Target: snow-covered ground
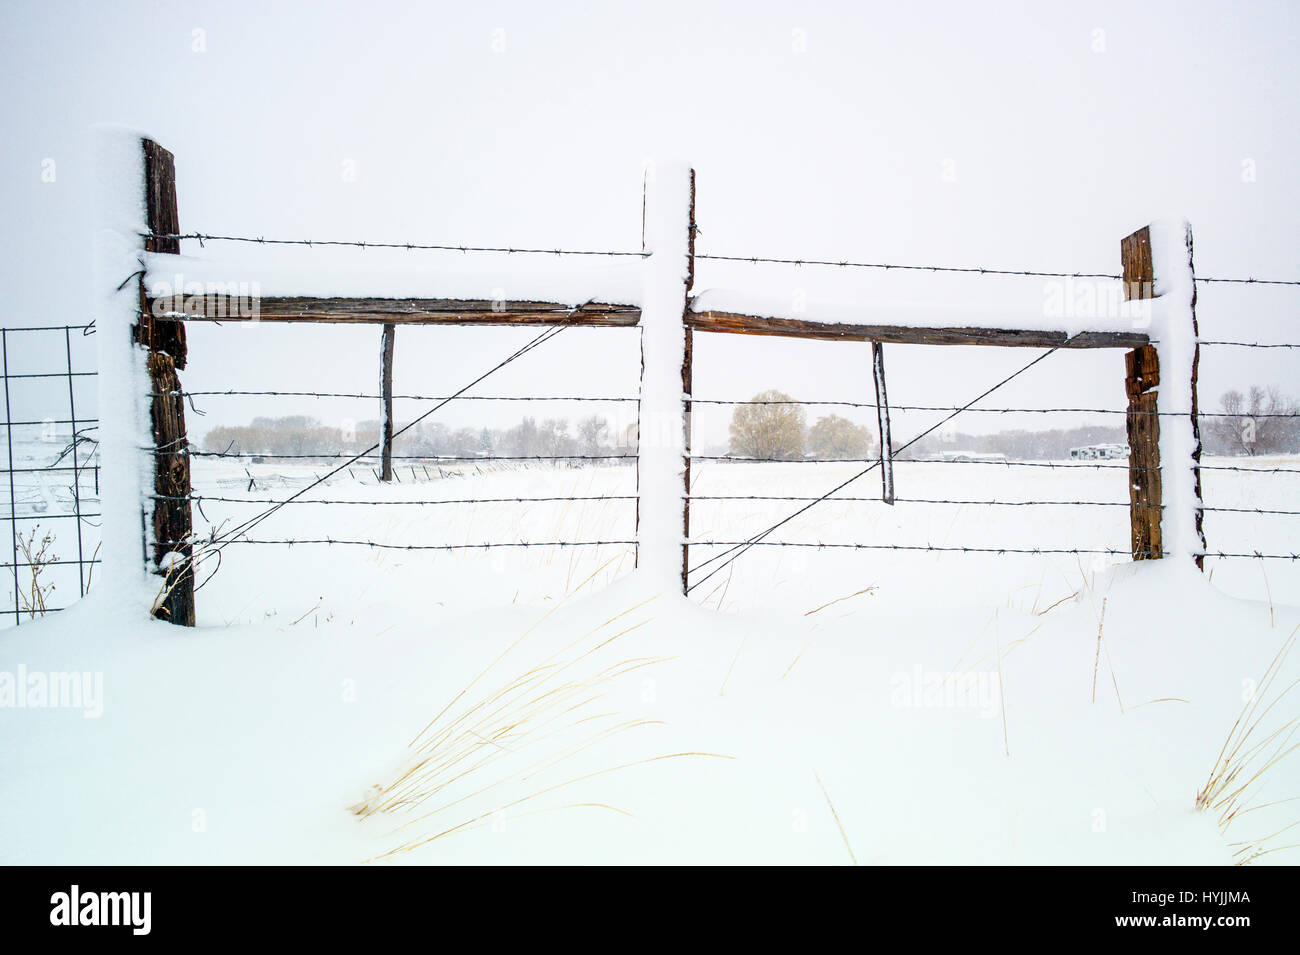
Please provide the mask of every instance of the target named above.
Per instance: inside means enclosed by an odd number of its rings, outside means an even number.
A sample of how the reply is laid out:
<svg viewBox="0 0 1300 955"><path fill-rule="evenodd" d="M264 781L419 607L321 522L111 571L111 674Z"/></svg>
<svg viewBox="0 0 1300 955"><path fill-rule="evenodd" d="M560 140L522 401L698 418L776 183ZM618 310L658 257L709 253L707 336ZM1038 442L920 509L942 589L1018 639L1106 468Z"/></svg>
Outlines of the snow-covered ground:
<svg viewBox="0 0 1300 955"><path fill-rule="evenodd" d="M901 500L1126 501L1125 471L1068 465L1057 468L899 464L895 507L872 500L819 504L774 540L936 547L1118 549L1119 557L757 547L684 599L652 589L634 570L630 546L431 551L336 546L233 545L198 596L200 626L192 632L127 618L110 593L96 592L67 612L0 635L0 672L102 672L102 715L87 719L84 707L0 709L2 862L396 862L1220 863L1299 819L1294 801L1239 815L1224 831L1193 805L1241 709L1300 618L1293 561L1210 561L1204 576L1171 560L1130 564L1126 506L982 506ZM425 504L468 498L634 495L632 468L461 468L461 476L426 476L419 467L386 488L358 469L305 497L351 504L291 504L255 528L254 539L371 540L396 545L462 545L498 541L631 540L633 501ZM696 464L696 496L818 496L856 471L851 464ZM283 499L326 467L199 460L195 493L210 497ZM784 501L698 501L691 512L694 539L740 541L801 505ZM1205 527L1213 550L1292 552L1296 518L1208 513ZM1300 493L1300 476L1205 472L1205 499L1212 507L1287 507ZM1248 807L1300 796L1300 756L1271 766L1246 794ZM265 506L209 500L195 516L200 530L241 521ZM1297 713L1288 696L1266 718L1252 744ZM1270 691L1274 696L1296 678L1300 657L1292 655ZM844 493L878 496L874 473ZM1260 844L1266 850L1296 842L1294 829ZM1294 861L1295 851L1278 851L1257 863Z"/></svg>

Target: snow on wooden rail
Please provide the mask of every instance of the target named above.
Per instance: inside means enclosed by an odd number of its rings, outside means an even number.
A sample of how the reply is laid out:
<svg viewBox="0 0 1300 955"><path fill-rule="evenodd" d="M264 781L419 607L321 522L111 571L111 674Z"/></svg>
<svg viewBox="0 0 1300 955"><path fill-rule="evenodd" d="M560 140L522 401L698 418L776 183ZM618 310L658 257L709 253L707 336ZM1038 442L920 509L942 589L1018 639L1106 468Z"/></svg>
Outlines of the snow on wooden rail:
<svg viewBox="0 0 1300 955"><path fill-rule="evenodd" d="M283 269L255 260L222 260L180 255L173 156L149 139L108 131L102 135L98 270L105 478L105 544L109 574L147 594L154 613L175 623L194 624L188 442L179 372L186 363L184 325L189 322L368 323L382 325L381 399L385 417L391 407L391 367L394 326L410 324L640 327L642 353L637 484L637 567L669 589L687 591L693 334L697 331L884 343L1126 349L1133 559L1173 553L1200 560L1205 548L1201 527L1195 300L1190 228L1183 223L1152 225L1121 241L1125 304L1096 319L1055 320L1041 310L801 303L797 313L784 302L742 291L713 290L694 294L695 177L685 164L648 165L644 189L643 250L615 264L573 268L558 262L412 270ZM148 587L131 555L138 546L155 584ZM384 441L383 460L392 461L391 443Z"/></svg>
<svg viewBox="0 0 1300 955"><path fill-rule="evenodd" d="M636 306L596 302L568 305L557 302L477 299L329 298L302 296L261 296L256 298L228 294L162 295L150 299L154 317L165 320L233 322L258 321L295 323L484 325L489 326L564 324L593 327L630 327L640 323L640 309Z"/></svg>
<svg viewBox="0 0 1300 955"><path fill-rule="evenodd" d="M1045 319L1042 310L966 308L961 306L875 305L868 306L833 303L802 303L796 311L787 299L727 290L709 290L693 298L688 321L692 328L702 331L898 344L971 345L1081 349L1086 348L1140 347L1152 341L1144 327L1147 316L1139 309L1124 312L1107 327L1073 327Z"/></svg>

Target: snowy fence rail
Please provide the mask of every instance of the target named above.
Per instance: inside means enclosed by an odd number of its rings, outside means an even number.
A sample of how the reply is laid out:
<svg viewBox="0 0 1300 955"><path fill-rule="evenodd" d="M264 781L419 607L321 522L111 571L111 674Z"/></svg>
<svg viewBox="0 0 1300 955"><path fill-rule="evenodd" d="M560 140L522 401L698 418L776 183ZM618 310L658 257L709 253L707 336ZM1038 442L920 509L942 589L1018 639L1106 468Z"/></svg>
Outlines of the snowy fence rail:
<svg viewBox="0 0 1300 955"><path fill-rule="evenodd" d="M15 624L63 609L89 589L98 560L99 476L94 387L96 372L85 367L84 342L94 331L94 325L11 327L0 331L0 369L4 382L7 497L7 521L11 524L10 558L3 566L12 573L12 605L2 611Z"/></svg>
<svg viewBox="0 0 1300 955"><path fill-rule="evenodd" d="M1204 282L1300 286L1300 281L1194 276L1190 226L1172 222L1145 227L1120 241L1122 272L1108 274L695 254L695 171L671 163L647 167L643 200L642 248L639 252L252 237L180 231L173 156L151 140L115 135L104 139L105 199L100 231L101 365L104 375L106 452L118 462L105 469L112 505L105 507L110 574L147 594L154 614L177 623L193 623L195 566L233 543L285 543L248 537L250 531L276 509L301 500L304 489L206 542L192 534L190 460L211 454L191 448L185 431L184 402L206 392L185 393L177 373L186 366L186 322L364 323L380 326L381 439L360 455L339 452L340 467L377 457L384 481L394 477L393 439L401 433L392 418L392 359L397 325L541 326L538 337L447 398L440 398L406 429L453 400L485 399L465 393L501 368L570 327L637 327L641 337L635 545L638 569L679 592L688 592L755 546L796 543L768 540L773 531L844 489L879 466L885 474L885 500L893 499L888 477L894 458L935 428L895 445L887 437L875 462L819 497L788 498L802 507L753 537L725 544L729 550L691 566L691 461L691 419L694 393L693 335L699 332L873 343L878 403L880 431L890 433L882 345L890 343L1044 348L1027 366L963 405L936 410L957 414L1011 411L974 405L1058 349L1119 348L1126 351L1126 408L1128 444L1129 507L1133 560L1174 555L1200 563L1207 552L1202 526L1196 286ZM1119 280L1127 308L1085 322L1010 309L990 315L945 306L920 313L829 303L789 303L736 291L694 289L696 261ZM261 245L338 246L539 256L564 264L572 257L610 257L629 263L613 271L511 272L511 299L467 270L345 277L261 270L244 275L258 294L204 287L204 260L184 260L201 291L170 287L183 240ZM139 524L145 525L146 569L155 575L153 586L142 580L130 541ZM1210 345L1290 349L1294 343L1206 341ZM134 463L142 450L151 461L152 493ZM1004 552L998 548L952 548L964 552Z"/></svg>

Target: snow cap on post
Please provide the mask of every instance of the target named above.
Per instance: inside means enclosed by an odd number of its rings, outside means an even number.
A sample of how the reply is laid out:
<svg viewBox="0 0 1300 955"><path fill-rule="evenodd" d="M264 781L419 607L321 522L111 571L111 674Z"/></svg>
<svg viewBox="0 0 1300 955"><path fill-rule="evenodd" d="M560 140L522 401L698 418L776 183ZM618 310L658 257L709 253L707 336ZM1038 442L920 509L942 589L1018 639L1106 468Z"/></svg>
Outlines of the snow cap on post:
<svg viewBox="0 0 1300 955"><path fill-rule="evenodd" d="M141 268L141 234L147 231L144 160L139 132L100 126L93 130L96 181L94 276L92 310L98 355L99 447L101 463L102 570L96 587L142 613L147 613L154 599L147 570L148 555L143 550L145 534L146 490L152 483L151 457L140 449L152 447L145 352L132 344L132 332L140 305L137 274Z"/></svg>
<svg viewBox="0 0 1300 955"><path fill-rule="evenodd" d="M1202 444L1199 437L1197 384L1199 355L1192 231L1189 222L1176 220L1155 220L1149 228L1156 300L1160 303L1152 329L1159 357L1161 384L1156 397L1160 418L1160 455L1162 466L1163 505L1162 534L1164 551L1179 560L1193 559L1199 565L1206 548L1202 525L1202 506L1199 468Z"/></svg>
<svg viewBox="0 0 1300 955"><path fill-rule="evenodd" d="M683 592L687 494L689 420L685 387L689 379L685 314L692 272L693 169L681 162L650 162L644 171L643 248L649 254L645 262L641 318L643 367L638 444L639 505L638 522L638 568L666 592Z"/></svg>

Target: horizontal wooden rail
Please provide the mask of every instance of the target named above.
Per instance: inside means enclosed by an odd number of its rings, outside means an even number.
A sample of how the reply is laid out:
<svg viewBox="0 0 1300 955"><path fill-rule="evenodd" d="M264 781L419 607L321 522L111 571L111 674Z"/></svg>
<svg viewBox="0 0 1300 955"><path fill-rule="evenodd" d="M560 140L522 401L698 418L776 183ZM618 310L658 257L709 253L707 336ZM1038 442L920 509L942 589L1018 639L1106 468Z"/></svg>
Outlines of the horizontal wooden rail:
<svg viewBox="0 0 1300 955"><path fill-rule="evenodd" d="M481 325L494 326L551 324L559 321L590 327L631 327L640 323L640 307L626 304L588 303L573 314L573 306L555 302L435 299L283 297L243 298L229 295L167 296L149 299L154 318L191 322L212 321L260 321L314 323ZM1151 343L1146 331L1083 331L1070 339L1060 330L832 323L708 310L688 313L687 322L692 330L846 341L864 341L903 344L1011 346L1016 347L1137 348Z"/></svg>
<svg viewBox="0 0 1300 955"><path fill-rule="evenodd" d="M564 322L575 325L615 327L635 326L640 321L640 307L625 304L587 303L573 314L575 306L555 302L387 298L257 297L223 295L163 296L150 299L151 313L156 319L182 321L261 321L318 323L530 325Z"/></svg>
<svg viewBox="0 0 1300 955"><path fill-rule="evenodd" d="M1084 331L1071 338L1063 331L961 327L932 327L830 323L788 318L776 318L710 310L687 315L689 327L699 331L778 336L841 341L864 341L902 344L1088 348L1139 347L1150 343L1149 335L1143 331Z"/></svg>

